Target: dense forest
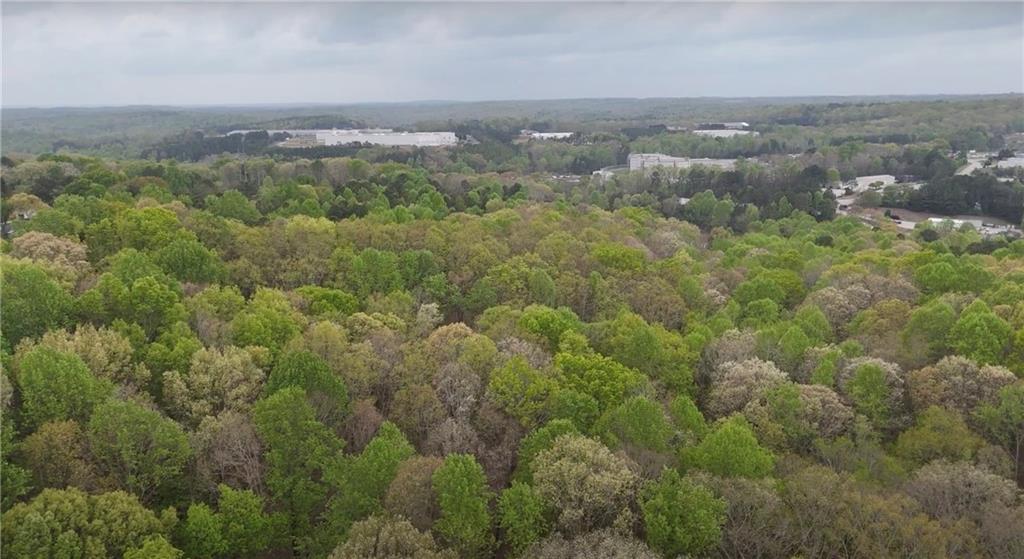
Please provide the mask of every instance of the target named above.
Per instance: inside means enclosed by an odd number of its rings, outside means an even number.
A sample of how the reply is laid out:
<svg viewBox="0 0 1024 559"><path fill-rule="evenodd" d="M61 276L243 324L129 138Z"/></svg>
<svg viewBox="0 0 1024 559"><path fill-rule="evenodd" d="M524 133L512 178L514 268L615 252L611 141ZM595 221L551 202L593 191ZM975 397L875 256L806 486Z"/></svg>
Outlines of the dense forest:
<svg viewBox="0 0 1024 559"><path fill-rule="evenodd" d="M3 173L2 312L0 463L4 555L33 558L432 558L923 557L1020 558L1024 552L1024 240L984 238L970 227L873 228L836 213L827 183L872 172L915 174L929 183L908 205L934 199L1020 212L1021 183L952 176L959 164L951 141L958 127L908 145L875 143L862 134L889 133L844 125L841 143L821 142L766 162L740 162L735 171L624 174L604 183L548 179L589 149L617 162L621 140L585 145L557 142L516 145L487 140L452 151L361 149L350 157L207 157L202 163L57 154L4 156ZM881 107L825 107L789 113L777 126L827 125L830 115L900 120ZM631 139L670 153L674 135L658 131ZM1013 126L976 141L999 144ZM937 111L953 120L978 114Z"/></svg>
<svg viewBox="0 0 1024 559"><path fill-rule="evenodd" d="M254 154L254 146L228 145L218 136L237 129L340 128L378 126L421 131L449 130L474 137L482 144L476 150L487 157L480 164L527 170L534 160L508 141L523 129L582 132L587 143L616 145L623 157L630 152L628 144L638 139L670 144L658 151L702 157L796 153L811 148L853 142L906 145L944 139L956 150L1000 148L1005 134L1024 132L1024 98L1019 93L999 96L841 97L630 99L590 99L519 101L457 102L245 107L2 108L2 153L36 154L64 151L109 157L132 158L155 154L187 160L228 152ZM693 129L701 122L748 121L762 137L721 139L666 133L666 125ZM582 151L588 157L607 158L607 150ZM618 162L615 156L584 172ZM327 153L320 156L342 156L350 153Z"/></svg>

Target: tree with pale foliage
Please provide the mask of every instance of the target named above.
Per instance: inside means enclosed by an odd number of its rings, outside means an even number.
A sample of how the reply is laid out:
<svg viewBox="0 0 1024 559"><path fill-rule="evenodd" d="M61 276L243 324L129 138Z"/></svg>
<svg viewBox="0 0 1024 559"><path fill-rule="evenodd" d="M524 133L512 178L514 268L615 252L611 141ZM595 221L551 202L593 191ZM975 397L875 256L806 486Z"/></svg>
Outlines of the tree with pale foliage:
<svg viewBox="0 0 1024 559"><path fill-rule="evenodd" d="M163 382L164 396L170 409L191 424L198 424L203 418L217 415L227 410L246 413L263 391L264 371L254 362L252 351L231 346L220 348L201 349L192 355L191 364L187 374L171 371L164 374Z"/></svg>
<svg viewBox="0 0 1024 559"><path fill-rule="evenodd" d="M150 372L144 364L134 363L134 348L130 340L123 334L111 328L99 328L87 323L76 325L73 332L69 330L52 330L43 335L38 344L63 352L72 353L80 357L96 377L127 386L139 392L144 392L151 377ZM27 350L33 342L22 342L19 346L19 352Z"/></svg>
<svg viewBox="0 0 1024 559"><path fill-rule="evenodd" d="M207 417L202 420L195 432L191 433L191 443L195 452L195 468L198 485L209 492L214 492L219 484L226 484L234 488L249 489L263 495L266 466L263 460L264 448L251 417L234 411L226 411L215 417Z"/></svg>
<svg viewBox="0 0 1024 559"><path fill-rule="evenodd" d="M376 515L353 524L346 541L340 545L330 554L329 559L455 559L458 555L450 550L440 550L430 534L419 531L405 519Z"/></svg>
<svg viewBox="0 0 1024 559"><path fill-rule="evenodd" d="M787 379L787 375L772 363L754 359L741 362L726 362L716 368L711 377L711 385L706 410L710 417L715 418L723 417L740 410L766 390L784 383Z"/></svg>
<svg viewBox="0 0 1024 559"><path fill-rule="evenodd" d="M419 530L429 530L440 516L440 510L433 490L432 481L433 473L444 463L442 458L430 456L412 456L400 464L388 488L383 501L384 507L389 513L406 518Z"/></svg>
<svg viewBox="0 0 1024 559"><path fill-rule="evenodd" d="M639 480L624 461L599 442L577 434L564 434L555 439L550 448L539 453L532 462L533 484L539 495L555 509L558 529L564 533L578 535L594 529L612 526L621 515L629 513L628 507L635 495Z"/></svg>
<svg viewBox="0 0 1024 559"><path fill-rule="evenodd" d="M558 532L528 549L523 556L539 559L656 559L661 557L645 545L642 541L631 538L611 529L603 529L585 533L575 537L570 537Z"/></svg>
<svg viewBox="0 0 1024 559"><path fill-rule="evenodd" d="M97 475L88 449L86 436L77 422L69 420L65 421L46 422L24 440L20 446L20 454L31 472L35 486L39 488L56 488L75 487L87 491L95 489L98 484Z"/></svg>
<svg viewBox="0 0 1024 559"><path fill-rule="evenodd" d="M996 402L1000 389L1016 381L1016 377L1006 368L995 366L980 366L968 358L950 355L937 363L912 372L907 376L907 383L910 399L915 410L922 411L933 405L956 411L968 418L979 405Z"/></svg>
<svg viewBox="0 0 1024 559"><path fill-rule="evenodd" d="M30 501L17 504L3 515L2 543L5 555L13 557L80 557L91 559L122 556L128 550L141 546L151 537L168 535L177 520L172 508L159 515L143 506L135 496L121 491L92 495L72 488L67 490L45 489Z"/></svg>

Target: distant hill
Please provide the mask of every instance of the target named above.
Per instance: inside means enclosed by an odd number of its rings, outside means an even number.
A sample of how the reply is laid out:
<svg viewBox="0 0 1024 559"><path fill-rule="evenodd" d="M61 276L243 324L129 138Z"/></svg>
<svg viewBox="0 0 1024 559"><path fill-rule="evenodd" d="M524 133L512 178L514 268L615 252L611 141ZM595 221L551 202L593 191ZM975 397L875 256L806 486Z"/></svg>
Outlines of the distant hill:
<svg viewBox="0 0 1024 559"><path fill-rule="evenodd" d="M525 126L541 124L552 130L617 131L627 127L658 125L692 125L702 121L741 120L757 125L828 126L858 124L844 133L882 135L889 133L920 134L923 126L947 135L962 128L997 126L1024 132L1024 97L1020 94L959 96L779 97L749 98L622 98L461 102L439 101L327 105L207 106L187 107L159 106L31 108L2 108L2 152L33 154L62 150L117 157L136 157L171 136L194 130L213 136L233 129L318 128L373 126L427 130L447 130L462 122L505 119L520 121Z"/></svg>

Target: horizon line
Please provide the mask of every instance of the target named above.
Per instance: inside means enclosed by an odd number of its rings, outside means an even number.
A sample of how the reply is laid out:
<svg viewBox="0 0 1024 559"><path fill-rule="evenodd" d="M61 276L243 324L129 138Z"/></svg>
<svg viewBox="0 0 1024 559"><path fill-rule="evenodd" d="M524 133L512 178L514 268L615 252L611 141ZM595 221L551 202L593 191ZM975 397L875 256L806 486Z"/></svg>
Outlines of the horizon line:
<svg viewBox="0 0 1024 559"><path fill-rule="evenodd" d="M492 103L588 101L714 100L764 100L854 98L910 98L933 97L951 98L962 97L1002 97L1023 96L1024 92L1011 91L1005 92L953 93L885 93L863 94L810 94L743 96L716 95L688 96L658 96L636 97L623 96L607 97L575 97L484 99L424 99L401 101L299 101L234 103L228 102L183 104L161 103L105 104L87 104L79 105L67 104L37 105L19 104L7 105L0 103L1 110L102 109L155 108L259 108L276 107L280 108L368 106L381 105L475 104Z"/></svg>

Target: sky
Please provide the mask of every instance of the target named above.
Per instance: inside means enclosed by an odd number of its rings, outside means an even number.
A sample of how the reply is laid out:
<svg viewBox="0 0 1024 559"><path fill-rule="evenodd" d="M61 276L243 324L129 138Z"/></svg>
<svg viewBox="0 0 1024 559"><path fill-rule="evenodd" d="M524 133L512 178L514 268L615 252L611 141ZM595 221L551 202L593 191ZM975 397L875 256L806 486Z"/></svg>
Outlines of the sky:
<svg viewBox="0 0 1024 559"><path fill-rule="evenodd" d="M34 3L5 0L2 4L2 106L74 106L388 102L426 100L482 100L643 97L972 94L1024 91L1024 2L691 3L591 2L501 3L470 2L358 3Z"/></svg>

